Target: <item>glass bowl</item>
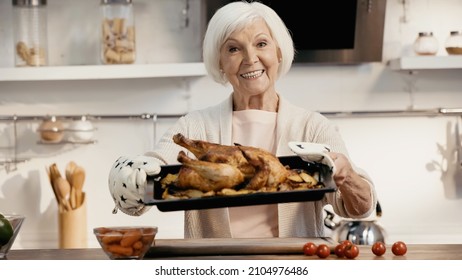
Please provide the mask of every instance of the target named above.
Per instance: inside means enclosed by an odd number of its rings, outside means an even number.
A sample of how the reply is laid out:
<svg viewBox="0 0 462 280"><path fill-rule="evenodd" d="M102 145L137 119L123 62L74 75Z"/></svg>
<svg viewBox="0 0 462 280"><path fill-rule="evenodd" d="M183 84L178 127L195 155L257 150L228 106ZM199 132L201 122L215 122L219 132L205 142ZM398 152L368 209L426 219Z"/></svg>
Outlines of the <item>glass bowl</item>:
<svg viewBox="0 0 462 280"><path fill-rule="evenodd" d="M21 228L22 224L25 219L25 216L12 214L3 214L4 218L9 221L12 227L13 231L13 233L9 240L6 244L2 245L0 245L0 259L6 259L9 251L14 243L15 240Z"/></svg>
<svg viewBox="0 0 462 280"><path fill-rule="evenodd" d="M155 243L155 237L157 233L157 227L127 226L129 227L96 227L93 231L104 252L108 255L110 259L142 259L147 252Z"/></svg>

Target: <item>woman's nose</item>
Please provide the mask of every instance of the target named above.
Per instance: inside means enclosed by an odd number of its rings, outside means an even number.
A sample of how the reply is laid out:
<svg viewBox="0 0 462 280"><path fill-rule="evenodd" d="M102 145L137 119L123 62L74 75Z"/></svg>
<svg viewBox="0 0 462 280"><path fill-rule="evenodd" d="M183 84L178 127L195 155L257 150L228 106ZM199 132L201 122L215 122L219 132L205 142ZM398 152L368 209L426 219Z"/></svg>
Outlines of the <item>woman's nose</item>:
<svg viewBox="0 0 462 280"><path fill-rule="evenodd" d="M251 50L246 50L245 53L244 58L244 62L247 64L253 64L257 62L258 62L258 57L255 51Z"/></svg>

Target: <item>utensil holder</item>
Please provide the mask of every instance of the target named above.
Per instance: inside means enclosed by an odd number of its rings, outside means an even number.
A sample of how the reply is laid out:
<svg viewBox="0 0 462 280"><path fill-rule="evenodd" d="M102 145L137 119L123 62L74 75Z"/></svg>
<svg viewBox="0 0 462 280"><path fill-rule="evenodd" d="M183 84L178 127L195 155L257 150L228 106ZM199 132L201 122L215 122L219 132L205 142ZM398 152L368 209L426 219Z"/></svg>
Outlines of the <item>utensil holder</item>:
<svg viewBox="0 0 462 280"><path fill-rule="evenodd" d="M59 227L59 248L63 249L74 248L87 248L87 219L86 200L85 193L82 193L82 197L83 201L81 205L77 208L69 211L64 210L62 207L59 207L59 217L58 221Z"/></svg>

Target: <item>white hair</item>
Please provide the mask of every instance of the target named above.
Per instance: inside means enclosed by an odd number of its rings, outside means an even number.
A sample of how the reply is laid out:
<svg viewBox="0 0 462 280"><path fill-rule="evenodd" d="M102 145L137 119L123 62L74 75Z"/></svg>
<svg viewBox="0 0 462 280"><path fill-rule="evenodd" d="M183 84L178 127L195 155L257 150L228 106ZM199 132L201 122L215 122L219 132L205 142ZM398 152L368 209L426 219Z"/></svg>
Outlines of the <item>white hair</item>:
<svg viewBox="0 0 462 280"><path fill-rule="evenodd" d="M295 52L292 38L285 24L276 12L271 8L259 2L253 2L240 1L236 2L232 2L218 9L210 20L208 24L203 43L203 59L205 67L210 76L217 82L225 85L228 81L224 74L220 69L220 49L224 43L233 32L252 22L257 19L263 19L266 23L280 51L281 57L281 61L278 71L278 78L287 73L291 67L294 57Z"/></svg>

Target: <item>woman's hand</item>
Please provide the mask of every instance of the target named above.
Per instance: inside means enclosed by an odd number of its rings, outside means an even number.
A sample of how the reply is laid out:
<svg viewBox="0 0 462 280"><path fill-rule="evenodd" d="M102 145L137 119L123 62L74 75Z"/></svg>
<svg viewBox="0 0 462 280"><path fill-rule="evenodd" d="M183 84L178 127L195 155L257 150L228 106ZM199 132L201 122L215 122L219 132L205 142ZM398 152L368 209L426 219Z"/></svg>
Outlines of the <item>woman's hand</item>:
<svg viewBox="0 0 462 280"><path fill-rule="evenodd" d="M292 141L288 143L289 148L301 158L305 161L310 162L319 162L328 166L331 168L332 172L335 172L335 167L334 163L332 159L328 154L331 149L328 145L324 144L315 143L307 142L300 142Z"/></svg>
<svg viewBox="0 0 462 280"><path fill-rule="evenodd" d="M158 162L153 158L145 156L126 157L122 156L113 164L109 176L109 189L115 203L114 214L119 209L126 214L134 216L140 216L151 208L144 205L143 201L147 182L147 175L153 176L160 173L161 168Z"/></svg>
<svg viewBox="0 0 462 280"><path fill-rule="evenodd" d="M372 201L371 187L368 182L361 177L357 172L355 172L348 158L344 154L332 152L328 152L327 154L333 160L335 167L333 177L334 182L341 192L344 200L346 209L351 215L360 216L369 211L371 207Z"/></svg>

